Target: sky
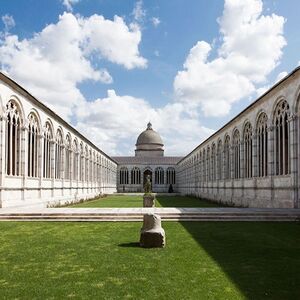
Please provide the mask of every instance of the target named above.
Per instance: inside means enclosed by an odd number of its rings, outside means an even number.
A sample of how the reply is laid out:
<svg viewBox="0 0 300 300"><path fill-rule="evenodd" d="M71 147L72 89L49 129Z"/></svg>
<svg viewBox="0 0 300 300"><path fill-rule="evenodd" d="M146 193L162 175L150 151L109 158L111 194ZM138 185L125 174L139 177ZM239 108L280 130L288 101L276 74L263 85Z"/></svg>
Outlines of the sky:
<svg viewBox="0 0 300 300"><path fill-rule="evenodd" d="M170 1L156 0L113 0L0 0L0 69L65 119L109 155L133 155L137 137L150 120L162 137L165 145L165 155L185 155L257 98L278 81L300 65L300 19L298 15L300 4L299 0L209 0L174 0Z"/></svg>

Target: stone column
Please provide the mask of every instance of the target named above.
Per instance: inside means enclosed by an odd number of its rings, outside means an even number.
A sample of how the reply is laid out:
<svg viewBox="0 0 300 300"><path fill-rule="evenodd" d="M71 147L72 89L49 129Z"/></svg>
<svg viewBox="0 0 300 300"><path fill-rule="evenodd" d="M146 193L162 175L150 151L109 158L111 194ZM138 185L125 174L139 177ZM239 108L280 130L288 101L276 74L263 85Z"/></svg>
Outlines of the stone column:
<svg viewBox="0 0 300 300"><path fill-rule="evenodd" d="M252 177L257 177L258 175L258 170L257 165L258 167L257 158L257 136L255 132L252 137Z"/></svg>
<svg viewBox="0 0 300 300"><path fill-rule="evenodd" d="M268 135L268 176L273 176L275 173L275 163L274 159L275 155L274 150L274 131L275 127L271 125L267 127Z"/></svg>
<svg viewBox="0 0 300 300"><path fill-rule="evenodd" d="M41 135L37 135L38 141L38 160L38 174L37 174L39 178L39 197L41 200L42 196L42 188L43 172L44 164L43 166L43 161L44 145L43 140L44 142L43 134L39 134Z"/></svg>
<svg viewBox="0 0 300 300"><path fill-rule="evenodd" d="M50 151L51 159L50 166L51 172L50 170L51 184L51 195L52 199L54 196L55 178L55 141L53 138L50 142L51 152Z"/></svg>
<svg viewBox="0 0 300 300"><path fill-rule="evenodd" d="M233 179L234 177L234 170L233 155L233 151L234 147L232 146L230 146L229 149L229 155L230 159L229 157L230 162L229 160L230 166L229 165L230 170L229 175L230 175L230 179Z"/></svg>
<svg viewBox="0 0 300 300"><path fill-rule="evenodd" d="M62 187L61 191L61 195L64 196L65 194L64 186L65 172L65 156L66 158L65 151L65 147L64 144L61 148L62 153L61 158L60 172L61 178Z"/></svg>
<svg viewBox="0 0 300 300"><path fill-rule="evenodd" d="M129 169L128 167L128 183L129 191L131 191L132 180L131 175L132 166L131 165Z"/></svg>
<svg viewBox="0 0 300 300"><path fill-rule="evenodd" d="M244 143L242 140L240 143L240 172L241 178L245 178L245 165L244 150Z"/></svg>
<svg viewBox="0 0 300 300"><path fill-rule="evenodd" d="M5 140L6 136L5 132L6 126L5 127L6 122L6 118L1 116L0 119L0 184L2 188L0 191L0 208L2 208L2 203L4 196L3 186L4 188L5 186L5 176L6 172L5 165Z"/></svg>
<svg viewBox="0 0 300 300"><path fill-rule="evenodd" d="M289 146L290 144L289 153L290 157L289 162L289 167L293 184L293 192L294 208L298 208L298 167L297 169L298 163L298 158L297 151L298 147L297 134L298 133L297 126L298 120L299 120L297 115L292 115L288 120L290 136L290 141Z"/></svg>
<svg viewBox="0 0 300 300"><path fill-rule="evenodd" d="M24 200L26 199L26 192L25 192L27 185L28 163L27 165L28 149L27 150L28 139L28 127L26 123L26 126L21 127L20 137L21 141L21 146L20 144L21 150L21 175L23 175L22 178L22 192L21 199Z"/></svg>
<svg viewBox="0 0 300 300"><path fill-rule="evenodd" d="M226 155L225 147L224 145L224 148L222 152L223 152L223 160L222 164L223 166L221 171L222 175L222 177L225 181L226 173L226 160L225 153Z"/></svg>

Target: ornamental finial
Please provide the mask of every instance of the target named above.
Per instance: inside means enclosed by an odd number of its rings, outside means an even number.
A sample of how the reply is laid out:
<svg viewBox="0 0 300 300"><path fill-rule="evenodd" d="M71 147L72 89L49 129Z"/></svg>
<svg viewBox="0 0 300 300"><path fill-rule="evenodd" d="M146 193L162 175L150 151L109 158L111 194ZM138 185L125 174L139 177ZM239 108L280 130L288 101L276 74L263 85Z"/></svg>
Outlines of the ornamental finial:
<svg viewBox="0 0 300 300"><path fill-rule="evenodd" d="M152 125L150 121L149 121L147 125L147 130L152 130Z"/></svg>

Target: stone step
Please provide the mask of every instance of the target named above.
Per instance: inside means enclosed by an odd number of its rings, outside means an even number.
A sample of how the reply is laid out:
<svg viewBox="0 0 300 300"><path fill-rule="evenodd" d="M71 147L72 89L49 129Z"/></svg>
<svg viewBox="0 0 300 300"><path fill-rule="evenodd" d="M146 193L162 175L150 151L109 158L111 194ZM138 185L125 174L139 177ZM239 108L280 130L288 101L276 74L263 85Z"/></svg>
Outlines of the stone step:
<svg viewBox="0 0 300 300"><path fill-rule="evenodd" d="M14 220L23 221L28 221L32 220L39 221L142 221L144 215L140 214L68 214L26 214L17 213L13 214L0 214L0 221L16 221ZM294 214L236 214L219 214L213 213L215 214L200 213L202 214L160 214L162 220L167 221L294 221L299 220L299 216Z"/></svg>

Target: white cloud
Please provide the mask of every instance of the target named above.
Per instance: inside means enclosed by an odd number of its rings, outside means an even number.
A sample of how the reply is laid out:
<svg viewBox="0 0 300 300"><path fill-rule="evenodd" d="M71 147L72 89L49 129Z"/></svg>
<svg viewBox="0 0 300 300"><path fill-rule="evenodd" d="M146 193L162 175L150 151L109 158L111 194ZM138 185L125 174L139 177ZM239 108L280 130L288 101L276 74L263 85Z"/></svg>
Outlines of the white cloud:
<svg viewBox="0 0 300 300"><path fill-rule="evenodd" d="M65 6L68 11L72 12L73 10L73 5L79 2L81 0L62 0L63 5Z"/></svg>
<svg viewBox="0 0 300 300"><path fill-rule="evenodd" d="M131 23L128 27L122 17L115 16L113 21L105 19L104 16L94 15L89 18L79 20L82 26L85 40L88 44L85 50L92 52L98 52L103 57L114 63L122 65L127 69L140 68L147 68L147 60L140 56L138 47L141 41L141 32L139 26Z"/></svg>
<svg viewBox="0 0 300 300"><path fill-rule="evenodd" d="M76 107L82 105L85 100L77 85L89 79L107 84L112 82L112 78L106 69L96 68L90 61L96 57L101 64L100 58L119 64L128 69L139 67L146 67L147 60L140 56L138 48L141 38L141 33L136 26L126 25L122 18L116 16L113 21L104 19L102 16L94 15L89 18L85 18L68 13L64 13L59 19L58 23L48 25L40 32L35 34L32 38L20 40L16 35L6 34L0 42L0 65L2 70L19 82L35 95L64 117L69 119Z"/></svg>
<svg viewBox="0 0 300 300"><path fill-rule="evenodd" d="M152 17L152 19L151 20L155 28L156 27L161 23L161 22L159 18L157 17Z"/></svg>
<svg viewBox="0 0 300 300"><path fill-rule="evenodd" d="M106 98L96 100L92 102L87 102L77 113L78 121L77 128L93 140L103 149L108 153L112 155L118 155L122 154L133 155L134 147L138 134L146 128L146 123L151 119L153 126L161 135L165 144L167 145L166 150L168 155L186 154L187 149L191 149L197 145L199 141L210 135L213 131L202 126L199 122L198 116L191 117L184 112L184 108L182 104L178 103L169 104L164 107L156 109L143 99L137 98L130 96L118 96L114 90L109 90ZM191 130L191 128L197 128L197 130Z"/></svg>
<svg viewBox="0 0 300 300"><path fill-rule="evenodd" d="M6 14L1 17L3 23L4 23L6 33L8 31L15 26L15 21L13 17L13 16Z"/></svg>
<svg viewBox="0 0 300 300"><path fill-rule="evenodd" d="M146 15L146 11L143 7L143 2L144 1L140 0L136 2L134 8L132 12L132 14L134 18L137 22L142 22Z"/></svg>
<svg viewBox="0 0 300 300"><path fill-rule="evenodd" d="M263 94L268 90L274 85L288 75L288 72L284 71L279 73L278 74L275 79L275 80L272 84L268 84L263 86L256 89L256 94L257 96L261 96Z"/></svg>
<svg viewBox="0 0 300 300"><path fill-rule="evenodd" d="M284 71L282 72L280 72L277 76L275 82L275 83L281 80L288 75L288 72Z"/></svg>
<svg viewBox="0 0 300 300"><path fill-rule="evenodd" d="M269 16L262 15L262 0L225 0L225 4L222 17L218 21L220 25L220 32L222 35L222 43L215 58L209 59L212 49L211 45L204 41L199 41L190 51L184 64L184 70L178 72L174 81L174 89L178 100L195 107L200 106L206 116L216 116L225 115L229 113L232 104L249 95L256 90L256 84L262 83L266 80L266 76L277 66L282 54L282 49L286 44L283 33L284 18L273 14Z"/></svg>

